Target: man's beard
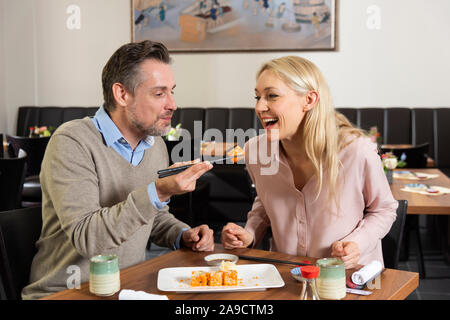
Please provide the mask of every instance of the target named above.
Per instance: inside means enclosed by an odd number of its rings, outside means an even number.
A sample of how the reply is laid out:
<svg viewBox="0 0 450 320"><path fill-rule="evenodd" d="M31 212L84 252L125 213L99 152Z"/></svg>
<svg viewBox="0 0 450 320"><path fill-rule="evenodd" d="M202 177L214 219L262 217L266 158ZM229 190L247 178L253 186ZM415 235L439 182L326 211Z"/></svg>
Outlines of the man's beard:
<svg viewBox="0 0 450 320"><path fill-rule="evenodd" d="M156 121L151 126L147 127L145 127L143 123L138 120L136 116L133 108L131 108L129 112L130 119L135 128L144 136L163 136L167 135L170 130L170 124L162 128L157 126L159 120L163 117L167 117L167 116L172 114L173 113L166 114L162 116L158 116Z"/></svg>

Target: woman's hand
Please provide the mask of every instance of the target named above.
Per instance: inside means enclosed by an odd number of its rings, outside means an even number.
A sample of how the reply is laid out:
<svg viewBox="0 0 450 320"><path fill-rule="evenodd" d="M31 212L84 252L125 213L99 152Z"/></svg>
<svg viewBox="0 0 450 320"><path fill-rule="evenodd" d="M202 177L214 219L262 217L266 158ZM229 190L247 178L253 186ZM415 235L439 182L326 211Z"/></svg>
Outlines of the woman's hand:
<svg viewBox="0 0 450 320"><path fill-rule="evenodd" d="M233 223L229 223L223 227L221 235L221 240L223 245L225 249L246 248L254 241L253 237L250 233L240 226Z"/></svg>
<svg viewBox="0 0 450 320"><path fill-rule="evenodd" d="M359 261L360 257L360 253L359 248L356 242L348 241L350 242L336 241L332 244L332 254L331 252L332 257L341 258L344 262L346 270L347 269L355 268Z"/></svg>

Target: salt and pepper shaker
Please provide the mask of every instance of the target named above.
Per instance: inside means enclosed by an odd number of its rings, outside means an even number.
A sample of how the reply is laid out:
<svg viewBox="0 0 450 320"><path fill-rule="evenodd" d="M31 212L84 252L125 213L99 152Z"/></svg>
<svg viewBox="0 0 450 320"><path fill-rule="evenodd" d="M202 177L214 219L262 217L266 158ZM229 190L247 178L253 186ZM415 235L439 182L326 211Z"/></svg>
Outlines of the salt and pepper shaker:
<svg viewBox="0 0 450 320"><path fill-rule="evenodd" d="M302 290L300 294L300 300L320 300L320 299L316 285L316 279L319 274L320 268L316 266L304 266L300 268L301 272L302 281L303 283Z"/></svg>

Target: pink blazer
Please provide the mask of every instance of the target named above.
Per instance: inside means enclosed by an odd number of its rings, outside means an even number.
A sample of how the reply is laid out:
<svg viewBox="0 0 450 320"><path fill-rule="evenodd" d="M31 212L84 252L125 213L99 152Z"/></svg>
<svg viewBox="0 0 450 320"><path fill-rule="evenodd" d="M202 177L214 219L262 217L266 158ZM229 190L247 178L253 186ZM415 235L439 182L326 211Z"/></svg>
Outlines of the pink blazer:
<svg viewBox="0 0 450 320"><path fill-rule="evenodd" d="M357 242L361 253L359 264L364 265L375 259L383 263L381 239L387 234L396 218L397 201L393 197L374 143L367 138L358 138L344 148L338 155L343 166L340 171L338 192L340 204L339 216L334 201L330 203L328 196L328 186L324 184L317 200L315 188L317 180L314 175L305 185L301 191L297 190L294 184L293 175L283 152L276 153L269 164L263 165L264 161L255 160L256 144L265 143L266 135L251 138L245 145L246 165L257 192L257 196L249 213L245 228L255 236L255 246L260 242L268 226L272 228L272 250L294 255L319 258L331 256L331 244L337 240ZM268 174L263 170L269 166L278 167L276 174ZM253 158L249 153L253 151Z"/></svg>

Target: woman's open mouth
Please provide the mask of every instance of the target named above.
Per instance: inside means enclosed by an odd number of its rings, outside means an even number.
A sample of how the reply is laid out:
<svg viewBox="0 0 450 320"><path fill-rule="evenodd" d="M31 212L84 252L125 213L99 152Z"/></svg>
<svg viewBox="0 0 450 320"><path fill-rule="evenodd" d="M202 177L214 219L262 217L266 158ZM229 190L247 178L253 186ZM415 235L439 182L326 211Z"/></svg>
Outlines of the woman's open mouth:
<svg viewBox="0 0 450 320"><path fill-rule="evenodd" d="M273 128L278 122L278 119L276 118L264 118L263 120L262 118L263 125L266 130L269 129Z"/></svg>

